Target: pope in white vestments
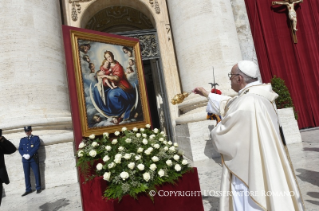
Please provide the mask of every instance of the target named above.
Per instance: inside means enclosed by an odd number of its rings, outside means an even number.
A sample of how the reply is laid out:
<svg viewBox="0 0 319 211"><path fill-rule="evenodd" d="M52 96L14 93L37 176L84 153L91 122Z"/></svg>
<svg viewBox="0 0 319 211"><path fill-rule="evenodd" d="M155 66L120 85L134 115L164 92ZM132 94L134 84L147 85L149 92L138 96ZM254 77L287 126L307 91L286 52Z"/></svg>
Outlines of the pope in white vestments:
<svg viewBox="0 0 319 211"><path fill-rule="evenodd" d="M221 185L220 207L220 211L226 211L230 210L239 211L253 211L257 210L284 211L304 210L303 203L299 189L286 154L279 130L279 122L275 102L278 95L273 92L270 84L261 84L258 80L258 68L256 64L250 61L241 61L233 67L229 76L231 83L232 89L238 92L238 96L231 98L226 96L209 93L201 87L194 88L194 92L208 98L207 112L219 114L223 119L211 132L212 139L218 151L221 155L223 165Z"/></svg>

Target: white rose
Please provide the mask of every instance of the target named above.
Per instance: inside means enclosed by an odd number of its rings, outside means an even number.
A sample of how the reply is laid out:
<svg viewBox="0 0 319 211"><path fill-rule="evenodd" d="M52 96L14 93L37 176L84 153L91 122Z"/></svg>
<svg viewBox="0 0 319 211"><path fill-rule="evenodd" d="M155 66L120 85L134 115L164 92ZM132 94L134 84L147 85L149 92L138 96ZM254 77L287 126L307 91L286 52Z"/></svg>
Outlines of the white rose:
<svg viewBox="0 0 319 211"><path fill-rule="evenodd" d="M107 155L103 157L103 161L106 162L111 158Z"/></svg>
<svg viewBox="0 0 319 211"><path fill-rule="evenodd" d="M145 150L143 148L139 147L137 151L137 153L141 153Z"/></svg>
<svg viewBox="0 0 319 211"><path fill-rule="evenodd" d="M105 172L103 176L103 179L107 181L109 181L111 173L112 172Z"/></svg>
<svg viewBox="0 0 319 211"><path fill-rule="evenodd" d="M127 143L131 143L131 139L129 138L128 138L124 141Z"/></svg>
<svg viewBox="0 0 319 211"><path fill-rule="evenodd" d="M174 168L176 171L180 171L181 170L181 166L178 164L176 164Z"/></svg>
<svg viewBox="0 0 319 211"><path fill-rule="evenodd" d="M170 141L167 143L170 145L172 145L172 142Z"/></svg>
<svg viewBox="0 0 319 211"><path fill-rule="evenodd" d="M142 143L145 145L149 143L148 142L147 139L143 139Z"/></svg>
<svg viewBox="0 0 319 211"><path fill-rule="evenodd" d="M79 147L80 149L86 146L84 142L81 142L79 145Z"/></svg>
<svg viewBox="0 0 319 211"><path fill-rule="evenodd" d="M122 155L120 154L116 154L115 157L115 159L121 159L122 157Z"/></svg>
<svg viewBox="0 0 319 211"><path fill-rule="evenodd" d="M164 138L159 138L159 141L162 142L164 141Z"/></svg>
<svg viewBox="0 0 319 211"><path fill-rule="evenodd" d="M98 171L102 170L103 165L100 163L99 162L96 166L96 168Z"/></svg>
<svg viewBox="0 0 319 211"><path fill-rule="evenodd" d="M137 167L140 171L144 170L145 166L143 164L139 164Z"/></svg>
<svg viewBox="0 0 319 211"><path fill-rule="evenodd" d="M129 154L125 154L124 156L124 160L125 159L127 160L131 158L131 155Z"/></svg>
<svg viewBox="0 0 319 211"><path fill-rule="evenodd" d="M120 152L124 150L124 148L125 147L121 146L118 148L118 152L119 150Z"/></svg>
<svg viewBox="0 0 319 211"><path fill-rule="evenodd" d="M135 165L135 164L136 163L132 162L128 164L128 168L133 169L134 169Z"/></svg>
<svg viewBox="0 0 319 211"><path fill-rule="evenodd" d="M118 143L117 139L113 139L111 143L113 144L117 144Z"/></svg>
<svg viewBox="0 0 319 211"><path fill-rule="evenodd" d="M188 163L189 162L185 159L183 159L182 163L183 165L187 165Z"/></svg>
<svg viewBox="0 0 319 211"><path fill-rule="evenodd" d="M146 130L144 128L140 128L140 132L144 132Z"/></svg>
<svg viewBox="0 0 319 211"><path fill-rule="evenodd" d="M104 148L108 151L112 150L111 149L111 145L110 147L109 145Z"/></svg>
<svg viewBox="0 0 319 211"><path fill-rule="evenodd" d="M150 179L150 174L147 172L143 174L143 178L147 183Z"/></svg>
<svg viewBox="0 0 319 211"><path fill-rule="evenodd" d="M154 148L150 147L146 150L149 150L151 152L154 150L152 149Z"/></svg>
<svg viewBox="0 0 319 211"><path fill-rule="evenodd" d="M128 128L124 127L121 129L123 132L127 130L127 129Z"/></svg>
<svg viewBox="0 0 319 211"><path fill-rule="evenodd" d="M134 132L137 132L138 130L137 126L136 128L135 126L133 129Z"/></svg>
<svg viewBox="0 0 319 211"><path fill-rule="evenodd" d="M141 137L141 135L142 134L138 133L137 132L136 137L140 138L138 137Z"/></svg>
<svg viewBox="0 0 319 211"><path fill-rule="evenodd" d="M84 155L84 151L83 150L79 150L81 151L78 151L78 157L82 157Z"/></svg>
<svg viewBox="0 0 319 211"><path fill-rule="evenodd" d="M156 164L151 164L150 167L151 170L154 171L155 171L157 167Z"/></svg>
<svg viewBox="0 0 319 211"><path fill-rule="evenodd" d="M112 163L108 164L108 168L110 169L114 167L115 167L116 164L114 162L110 162Z"/></svg>
<svg viewBox="0 0 319 211"><path fill-rule="evenodd" d="M163 131L161 131L160 134L165 135L165 132Z"/></svg>
<svg viewBox="0 0 319 211"><path fill-rule="evenodd" d="M150 152L147 148L147 151L146 149L144 153L147 155L150 155L151 154L151 150Z"/></svg>
<svg viewBox="0 0 319 211"><path fill-rule="evenodd" d="M122 163L121 162L121 159L119 158L115 158L114 162L118 164Z"/></svg>
<svg viewBox="0 0 319 211"><path fill-rule="evenodd" d="M166 145L164 148L164 151L167 151L168 149L168 147Z"/></svg>
<svg viewBox="0 0 319 211"><path fill-rule="evenodd" d="M173 146L169 148L169 151L174 152L175 152L175 147Z"/></svg>
<svg viewBox="0 0 319 211"><path fill-rule="evenodd" d="M130 175L126 172L122 172L120 175L120 177L124 180L126 180L129 176Z"/></svg>
<svg viewBox="0 0 319 211"><path fill-rule="evenodd" d="M166 146L167 142L167 141L163 141L163 142Z"/></svg>
<svg viewBox="0 0 319 211"><path fill-rule="evenodd" d="M175 145L173 146L178 147L178 144L176 143L173 144Z"/></svg>
<svg viewBox="0 0 319 211"><path fill-rule="evenodd" d="M154 156L151 158L153 162L155 162L159 161L159 158L156 156Z"/></svg>
<svg viewBox="0 0 319 211"><path fill-rule="evenodd" d="M136 155L135 158L135 160L140 160L141 158L141 156L140 155Z"/></svg>
<svg viewBox="0 0 319 211"><path fill-rule="evenodd" d="M152 126L150 124L146 124L145 126L146 128L150 128Z"/></svg>
<svg viewBox="0 0 319 211"><path fill-rule="evenodd" d="M118 131L116 131L114 132L115 136L116 136L120 135L120 132Z"/></svg>
<svg viewBox="0 0 319 211"><path fill-rule="evenodd" d="M152 135L151 134L149 138L152 139L156 136L153 134Z"/></svg>
<svg viewBox="0 0 319 211"><path fill-rule="evenodd" d="M105 137L109 137L109 133L108 132L104 132L103 135Z"/></svg>
<svg viewBox="0 0 319 211"><path fill-rule="evenodd" d="M95 137L94 133L93 135L92 133L89 137L90 139L94 139Z"/></svg>
<svg viewBox="0 0 319 211"><path fill-rule="evenodd" d="M158 175L161 177L163 177L165 174L164 170L162 169L161 168L158 172Z"/></svg>
<svg viewBox="0 0 319 211"><path fill-rule="evenodd" d="M166 163L168 166L172 166L172 161L171 160L167 160Z"/></svg>
<svg viewBox="0 0 319 211"><path fill-rule="evenodd" d="M156 128L152 131L154 131L154 133L158 133L160 131Z"/></svg>
<svg viewBox="0 0 319 211"><path fill-rule="evenodd" d="M178 161L180 158L180 156L178 155L174 155L174 158L173 156L174 160Z"/></svg>
<svg viewBox="0 0 319 211"><path fill-rule="evenodd" d="M98 153L94 150L91 150L89 153L89 154L91 157L95 157L97 154Z"/></svg>
<svg viewBox="0 0 319 211"><path fill-rule="evenodd" d="M100 145L96 142L93 142L92 145L94 147L98 146Z"/></svg>
<svg viewBox="0 0 319 211"><path fill-rule="evenodd" d="M159 149L160 147L160 145L158 144L156 144L155 143L154 148Z"/></svg>

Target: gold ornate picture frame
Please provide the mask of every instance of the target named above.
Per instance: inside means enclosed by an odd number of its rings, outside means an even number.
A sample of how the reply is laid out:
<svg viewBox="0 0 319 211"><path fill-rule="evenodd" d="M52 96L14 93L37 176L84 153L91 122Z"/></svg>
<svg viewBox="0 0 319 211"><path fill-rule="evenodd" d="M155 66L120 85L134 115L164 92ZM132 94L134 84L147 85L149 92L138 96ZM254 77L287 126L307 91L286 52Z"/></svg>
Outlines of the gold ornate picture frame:
<svg viewBox="0 0 319 211"><path fill-rule="evenodd" d="M91 134L100 135L106 132L110 133L121 130L124 126L131 130L134 127L143 127L151 122L143 71L139 44L138 39L131 38L69 27L63 27L64 38L66 54L70 95L72 111L73 126L79 129L74 128L75 131L81 131L81 135L86 137ZM77 121L81 121L79 125Z"/></svg>

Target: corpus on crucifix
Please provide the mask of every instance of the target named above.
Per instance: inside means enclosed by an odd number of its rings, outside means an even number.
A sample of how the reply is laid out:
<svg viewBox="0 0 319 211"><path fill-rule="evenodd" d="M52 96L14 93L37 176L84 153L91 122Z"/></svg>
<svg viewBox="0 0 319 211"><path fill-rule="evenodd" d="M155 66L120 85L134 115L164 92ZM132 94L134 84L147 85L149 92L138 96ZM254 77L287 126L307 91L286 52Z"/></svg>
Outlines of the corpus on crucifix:
<svg viewBox="0 0 319 211"><path fill-rule="evenodd" d="M287 6L289 18L292 22L292 28L295 33L297 30L296 26L297 24L297 15L295 10L294 7L295 4L303 2L303 0L299 0L295 1L296 0L291 0L287 1L287 0L283 2L278 1L274 1L273 0L272 5L283 5Z"/></svg>

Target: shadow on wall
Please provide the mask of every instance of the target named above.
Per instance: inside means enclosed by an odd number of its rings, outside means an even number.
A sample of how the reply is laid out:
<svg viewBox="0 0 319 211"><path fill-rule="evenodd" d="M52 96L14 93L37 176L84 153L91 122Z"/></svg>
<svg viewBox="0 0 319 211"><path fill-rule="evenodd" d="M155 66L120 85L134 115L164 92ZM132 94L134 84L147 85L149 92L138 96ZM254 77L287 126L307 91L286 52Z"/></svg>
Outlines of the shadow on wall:
<svg viewBox="0 0 319 211"><path fill-rule="evenodd" d="M41 145L38 151L39 157L39 168L41 181L41 189L44 190L45 188L45 163L46 155L44 143L42 139L40 139ZM30 176L31 186L32 190L35 190L35 179L32 168L30 171L31 172Z"/></svg>
<svg viewBox="0 0 319 211"><path fill-rule="evenodd" d="M38 207L42 211L46 211L50 210L53 211L57 211L61 208L66 207L70 204L69 201L64 198L62 199L60 199L53 202L48 202Z"/></svg>

